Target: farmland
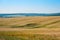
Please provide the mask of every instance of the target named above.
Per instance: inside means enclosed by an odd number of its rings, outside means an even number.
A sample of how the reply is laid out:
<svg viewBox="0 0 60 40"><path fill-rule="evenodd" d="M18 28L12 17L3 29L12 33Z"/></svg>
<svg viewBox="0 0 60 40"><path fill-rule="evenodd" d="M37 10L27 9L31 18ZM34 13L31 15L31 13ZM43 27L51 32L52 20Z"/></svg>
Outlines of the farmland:
<svg viewBox="0 0 60 40"><path fill-rule="evenodd" d="M60 16L47 16L49 17L45 16L37 16L33 17L25 17L11 18L0 18L0 40L60 40Z"/></svg>
<svg viewBox="0 0 60 40"><path fill-rule="evenodd" d="M0 39L3 40L60 40L60 28L50 28L52 29L46 28L34 29L19 29L13 28L15 29L10 28L12 29L8 28L9 29L2 28L0 31ZM4 30L3 31L3 29L4 29Z"/></svg>
<svg viewBox="0 0 60 40"><path fill-rule="evenodd" d="M37 16L33 17L24 17L12 18L0 18L0 27L1 27L5 28L3 27L8 28L57 28L55 27L59 28L60 26L60 16L47 16L49 17L43 16L45 17L41 16L42 17L39 16L35 17Z"/></svg>

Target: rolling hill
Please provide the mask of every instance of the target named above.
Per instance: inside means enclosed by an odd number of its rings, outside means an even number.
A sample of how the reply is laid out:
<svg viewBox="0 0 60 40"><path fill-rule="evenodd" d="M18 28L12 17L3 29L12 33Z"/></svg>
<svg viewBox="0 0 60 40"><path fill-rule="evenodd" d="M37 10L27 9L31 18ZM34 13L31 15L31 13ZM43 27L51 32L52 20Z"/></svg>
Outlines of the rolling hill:
<svg viewBox="0 0 60 40"><path fill-rule="evenodd" d="M29 16L31 17L23 17L11 18L0 18L0 27L13 28L60 28L60 16L33 16L35 17Z"/></svg>
<svg viewBox="0 0 60 40"><path fill-rule="evenodd" d="M7 13L9 14L4 14L0 13L0 18L7 18L18 17L30 16L60 16L60 13L16 13L12 14L11 12L11 14Z"/></svg>

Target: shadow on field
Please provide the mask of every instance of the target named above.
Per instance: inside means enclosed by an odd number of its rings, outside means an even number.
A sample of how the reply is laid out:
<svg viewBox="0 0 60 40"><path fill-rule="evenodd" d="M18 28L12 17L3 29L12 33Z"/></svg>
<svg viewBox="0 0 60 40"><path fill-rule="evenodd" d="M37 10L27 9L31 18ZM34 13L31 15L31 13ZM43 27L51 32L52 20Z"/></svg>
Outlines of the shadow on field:
<svg viewBox="0 0 60 40"><path fill-rule="evenodd" d="M39 28L39 24L35 23L29 23L27 24L19 26L21 25L17 26L19 25L14 25L10 27L13 28Z"/></svg>

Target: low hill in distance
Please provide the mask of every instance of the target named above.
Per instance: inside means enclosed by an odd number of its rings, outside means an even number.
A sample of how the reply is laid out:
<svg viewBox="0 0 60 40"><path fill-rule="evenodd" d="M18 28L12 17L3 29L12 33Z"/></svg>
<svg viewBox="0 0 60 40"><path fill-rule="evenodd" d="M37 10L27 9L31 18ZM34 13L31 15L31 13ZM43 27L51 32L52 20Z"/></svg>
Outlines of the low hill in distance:
<svg viewBox="0 0 60 40"><path fill-rule="evenodd" d="M8 18L12 17L10 18L15 17L19 17L30 16L60 16L60 13L49 13L51 14L45 13L17 13L11 14L13 13L9 14L4 14L0 13L0 18Z"/></svg>

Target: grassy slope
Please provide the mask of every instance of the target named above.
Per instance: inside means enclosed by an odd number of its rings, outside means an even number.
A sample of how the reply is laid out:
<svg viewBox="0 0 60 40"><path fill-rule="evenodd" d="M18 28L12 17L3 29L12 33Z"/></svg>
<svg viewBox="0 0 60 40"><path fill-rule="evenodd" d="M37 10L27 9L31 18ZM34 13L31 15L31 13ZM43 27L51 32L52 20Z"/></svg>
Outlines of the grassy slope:
<svg viewBox="0 0 60 40"><path fill-rule="evenodd" d="M8 40L60 40L60 35L58 34L50 34L52 33L48 34L40 34L30 33L26 34L28 33L24 33L21 31L0 31L0 39L3 40L1 39Z"/></svg>
<svg viewBox="0 0 60 40"><path fill-rule="evenodd" d="M0 18L0 28L1 26L0 31L0 40L60 40L60 16L56 17L28 17L14 18ZM23 29L25 28L35 28L37 29ZM2 29L2 27L3 27L3 28ZM7 27L7 28L6 29L6 27ZM18 27L18 28L17 29L17 27ZM21 28L20 29L20 27L21 27ZM39 28L37 28L37 27L38 27Z"/></svg>
<svg viewBox="0 0 60 40"><path fill-rule="evenodd" d="M8 27L17 28L21 27L24 28L22 27L27 28L40 28L38 27L42 28L41 27L43 28L48 27L49 28L60 27L59 23L60 25L60 16L56 16L46 17L40 16L42 17L26 17L14 18L0 18L0 27Z"/></svg>

